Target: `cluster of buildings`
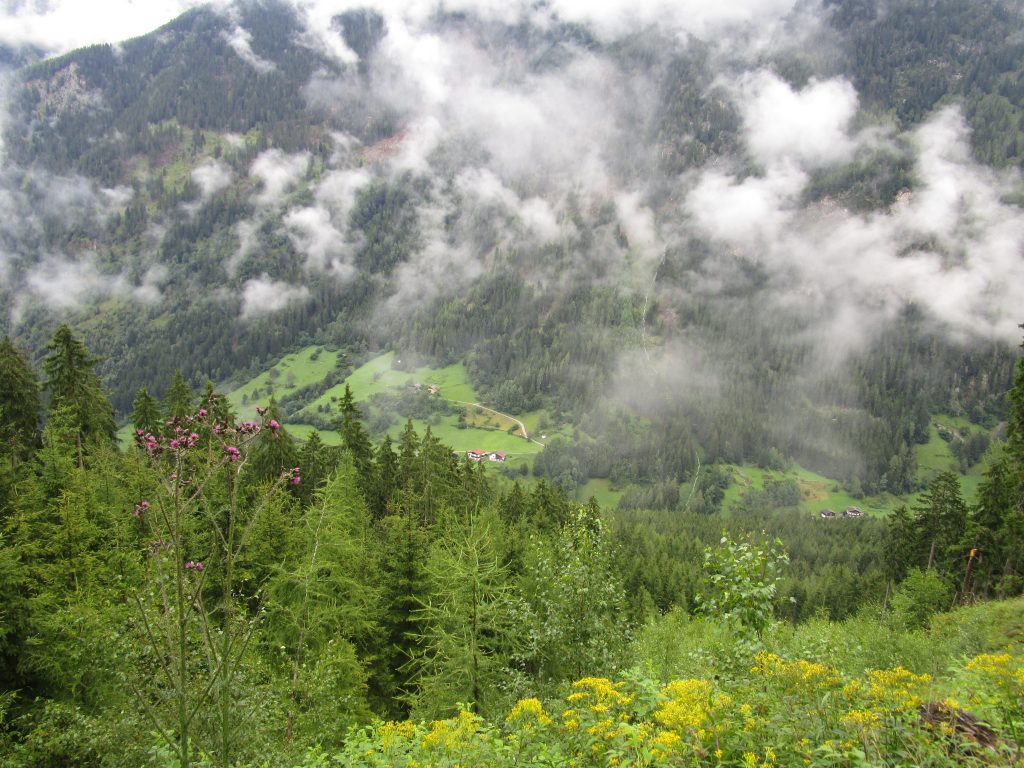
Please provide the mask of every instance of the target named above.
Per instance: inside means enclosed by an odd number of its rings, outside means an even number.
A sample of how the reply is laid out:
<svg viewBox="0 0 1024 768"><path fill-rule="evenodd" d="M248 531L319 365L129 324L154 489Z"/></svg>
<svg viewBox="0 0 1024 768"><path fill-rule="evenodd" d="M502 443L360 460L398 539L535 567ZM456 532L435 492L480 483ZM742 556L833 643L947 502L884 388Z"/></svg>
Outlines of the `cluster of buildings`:
<svg viewBox="0 0 1024 768"><path fill-rule="evenodd" d="M466 451L467 458L474 461L480 461L486 458L491 461L504 462L507 457L507 453L500 451L486 451L478 449Z"/></svg>
<svg viewBox="0 0 1024 768"><path fill-rule="evenodd" d="M859 518L864 516L863 512L860 508L853 506L849 506L839 516L846 518ZM836 519L837 515L836 512L827 508L822 510L820 514L822 519Z"/></svg>

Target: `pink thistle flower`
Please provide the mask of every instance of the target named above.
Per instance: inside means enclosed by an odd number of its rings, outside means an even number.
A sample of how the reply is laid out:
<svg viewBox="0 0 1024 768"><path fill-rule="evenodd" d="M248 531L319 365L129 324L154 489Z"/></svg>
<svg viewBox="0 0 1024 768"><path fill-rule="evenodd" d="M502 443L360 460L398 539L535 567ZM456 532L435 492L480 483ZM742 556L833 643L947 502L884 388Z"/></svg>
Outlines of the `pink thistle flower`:
<svg viewBox="0 0 1024 768"><path fill-rule="evenodd" d="M270 419L269 426L272 430L276 430L280 428L280 424L274 419Z"/></svg>
<svg viewBox="0 0 1024 768"><path fill-rule="evenodd" d="M297 475L292 477L291 481L291 485L296 486L300 484L301 480L301 478Z"/></svg>
<svg viewBox="0 0 1024 768"><path fill-rule="evenodd" d="M201 408L198 412L198 416L201 417L205 417L208 413L206 409Z"/></svg>

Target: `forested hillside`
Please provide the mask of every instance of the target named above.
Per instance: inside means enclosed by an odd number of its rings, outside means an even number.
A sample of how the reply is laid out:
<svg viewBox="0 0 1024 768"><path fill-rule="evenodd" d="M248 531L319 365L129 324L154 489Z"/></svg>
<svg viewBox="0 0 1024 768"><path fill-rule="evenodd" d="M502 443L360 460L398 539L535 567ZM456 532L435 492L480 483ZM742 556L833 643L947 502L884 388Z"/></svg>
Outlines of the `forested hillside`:
<svg viewBox="0 0 1024 768"><path fill-rule="evenodd" d="M113 410L94 370L97 361L66 326L59 327L44 359L45 428L40 432L40 380L26 358L7 338L0 345L3 442L0 457L0 752L11 765L408 765L413 759L438 764L662 765L775 763L854 764L860 749L875 764L896 764L907 749L919 764L1019 762L1022 609L1019 596L1024 555L1024 362L1018 367L1005 446L986 474L978 505L964 503L954 473L938 475L918 504L887 519L807 520L766 494L729 513L610 513L575 501L542 480L529 489L510 483L408 424L399 441L373 445L349 391L340 406L343 446L329 449L315 434L299 445L281 425L275 404L258 408L259 421L240 421L213 388L197 394L177 375L162 402L140 396L133 414L134 445L123 452L114 444ZM982 613L943 616L952 606L987 601Z"/></svg>
<svg viewBox="0 0 1024 768"><path fill-rule="evenodd" d="M488 405L513 414L545 409L555 422L575 426L568 446L549 455L550 476L571 491L589 478L616 483L688 482L699 462L776 464L780 455L867 494L921 490L914 447L927 441L930 415L966 416L988 434L1003 420L1016 353L1019 196L1017 107L1019 8L1008 2L832 2L735 19L664 17L664 34L642 23L523 8L502 19L485 11L406 17L368 8L345 11L325 22L284 2L267 1L193 10L159 30L117 46L101 45L23 67L8 90L3 179L3 326L37 362L57 325L70 321L102 359L99 372L123 421L141 386L158 394L177 368L193 388L213 379L225 391L311 341L354 355L385 348L418 363L466 363L472 383ZM745 39L746 24L767 24L770 40ZM426 45L446 53L426 66L416 60Z"/></svg>

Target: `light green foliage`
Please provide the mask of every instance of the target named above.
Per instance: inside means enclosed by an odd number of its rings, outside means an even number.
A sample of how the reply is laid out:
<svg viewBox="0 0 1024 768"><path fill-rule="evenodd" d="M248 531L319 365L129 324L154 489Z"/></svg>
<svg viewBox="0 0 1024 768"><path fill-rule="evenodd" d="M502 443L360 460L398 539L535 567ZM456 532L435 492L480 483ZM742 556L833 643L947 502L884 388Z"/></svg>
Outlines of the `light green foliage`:
<svg viewBox="0 0 1024 768"><path fill-rule="evenodd" d="M953 590L933 569L925 571L915 567L907 575L897 590L892 600L892 608L895 618L909 628L918 628L926 626L931 616L949 608L952 600Z"/></svg>
<svg viewBox="0 0 1024 768"><path fill-rule="evenodd" d="M733 626L736 632L747 637L755 648L773 620L779 582L784 568L790 563L779 539L771 542L750 535L743 540L734 540L724 532L718 546L706 549L704 555L704 591L698 599L703 614L723 621Z"/></svg>
<svg viewBox="0 0 1024 768"><path fill-rule="evenodd" d="M313 504L304 514L298 544L268 585L267 626L263 635L271 659L287 673L288 716L293 736L307 743L321 739L338 740L348 726L367 715L365 702L366 672L356 655L356 644L365 648L377 632L379 600L374 546L370 535L369 514L355 486L353 465L346 459L316 496Z"/></svg>
<svg viewBox="0 0 1024 768"><path fill-rule="evenodd" d="M618 669L622 662L623 638L628 635L625 617L625 598L621 577L615 570L613 545L605 523L595 509L574 504L563 527L551 541L536 535L528 545L522 582L524 595L530 607L529 626L531 645L524 661L543 687L580 677L587 673L604 674Z"/></svg>
<svg viewBox="0 0 1024 768"><path fill-rule="evenodd" d="M416 615L423 628L419 638L421 648L416 660L419 673L419 693L413 698L414 712L422 716L435 716L452 713L461 702L480 712L496 712L503 699L502 687L508 682L510 660L523 650L524 628L520 620L525 608L515 593L506 568L500 561L497 542L501 524L492 511L482 511L462 519L454 513L443 515L442 533L430 551L426 573L429 593Z"/></svg>

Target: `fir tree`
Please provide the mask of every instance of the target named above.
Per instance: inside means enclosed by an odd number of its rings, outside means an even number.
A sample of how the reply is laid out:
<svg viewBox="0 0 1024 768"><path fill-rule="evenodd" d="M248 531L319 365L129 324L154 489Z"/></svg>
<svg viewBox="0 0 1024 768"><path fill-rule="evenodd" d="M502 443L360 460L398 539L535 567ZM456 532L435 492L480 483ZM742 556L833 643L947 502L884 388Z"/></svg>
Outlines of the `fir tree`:
<svg viewBox="0 0 1024 768"><path fill-rule="evenodd" d="M13 344L8 336L0 344L0 438L4 447L10 451L12 464L25 459L40 445L39 422L41 410L38 379L27 360Z"/></svg>
<svg viewBox="0 0 1024 768"><path fill-rule="evenodd" d="M73 334L67 325L60 325L47 349L51 352L44 362L44 370L48 378L46 385L50 397L49 412L53 413L57 408L66 408L80 448L82 443L94 439L113 441L116 434L116 426L112 407L93 368L99 362Z"/></svg>
<svg viewBox="0 0 1024 768"><path fill-rule="evenodd" d="M385 435L376 453L374 483L371 495L368 501L374 518L379 519L387 513L389 503L397 488L398 470L398 458L393 449L390 436Z"/></svg>
<svg viewBox="0 0 1024 768"><path fill-rule="evenodd" d="M180 369L176 369L170 386L165 394L161 404L163 415L166 420L181 419L192 414L193 409L194 393L185 381Z"/></svg>
<svg viewBox="0 0 1024 768"><path fill-rule="evenodd" d="M935 568L944 573L948 573L964 544L963 540L967 527L967 508L960 493L959 480L953 472L947 471L938 474L923 494L920 501L914 508L919 554L928 569Z"/></svg>
<svg viewBox="0 0 1024 768"><path fill-rule="evenodd" d="M145 434L158 434L161 430L162 423L160 409L158 403L149 393L146 387L141 387L137 393L131 418L134 429L140 430Z"/></svg>
<svg viewBox="0 0 1024 768"><path fill-rule="evenodd" d="M358 474L358 484L364 495L368 497L372 494L373 482L373 451L367 431L361 422L362 414L347 383L339 408L341 412L339 426L343 446L352 458L353 464Z"/></svg>

